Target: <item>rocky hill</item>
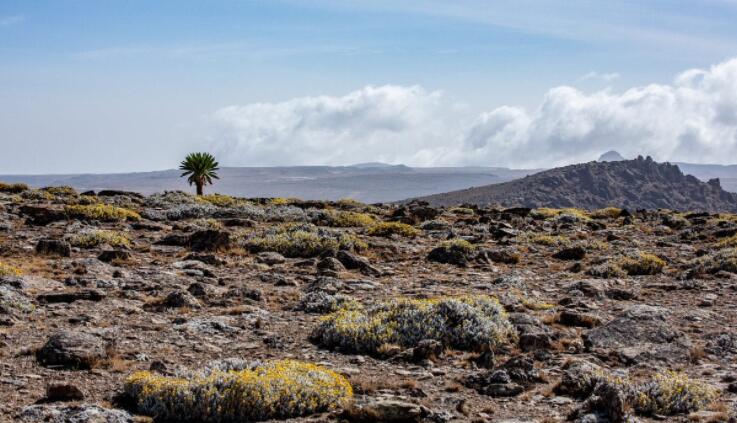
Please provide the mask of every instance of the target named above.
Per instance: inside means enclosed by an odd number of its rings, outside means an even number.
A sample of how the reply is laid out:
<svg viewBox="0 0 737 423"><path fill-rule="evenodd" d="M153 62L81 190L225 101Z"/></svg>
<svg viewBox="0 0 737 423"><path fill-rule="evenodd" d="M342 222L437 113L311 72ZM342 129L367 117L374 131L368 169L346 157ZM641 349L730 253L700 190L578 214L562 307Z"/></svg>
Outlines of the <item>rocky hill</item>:
<svg viewBox="0 0 737 423"><path fill-rule="evenodd" d="M464 203L481 205L500 204L505 206L544 207L577 207L591 209L613 206L631 209L652 209L665 208L674 210L737 211L737 194L727 192L722 189L717 178L704 182L691 175L684 175L677 165L656 162L649 158L639 157L633 160L583 163L549 170L508 182L433 195L421 198L434 205L455 205Z"/></svg>

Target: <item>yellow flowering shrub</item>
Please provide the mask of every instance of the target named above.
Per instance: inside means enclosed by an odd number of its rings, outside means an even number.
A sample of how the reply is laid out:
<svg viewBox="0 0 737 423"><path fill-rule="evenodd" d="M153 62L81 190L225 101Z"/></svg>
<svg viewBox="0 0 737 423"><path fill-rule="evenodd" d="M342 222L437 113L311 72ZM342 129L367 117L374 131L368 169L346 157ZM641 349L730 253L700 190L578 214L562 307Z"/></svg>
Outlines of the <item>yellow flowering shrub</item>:
<svg viewBox="0 0 737 423"><path fill-rule="evenodd" d="M420 234L419 230L410 225L398 222L381 222L369 228L367 233L372 236L377 236L388 237L397 234L406 237L414 237Z"/></svg>
<svg viewBox="0 0 737 423"><path fill-rule="evenodd" d="M135 211L128 209L105 204L92 204L88 205L71 205L65 206L65 211L70 217L75 218L91 220L109 221L126 220L140 220L140 215Z"/></svg>
<svg viewBox="0 0 737 423"><path fill-rule="evenodd" d="M376 220L373 216L365 213L346 211L329 210L326 214L329 226L340 227L367 227L373 225Z"/></svg>
<svg viewBox="0 0 737 423"><path fill-rule="evenodd" d="M127 235L121 232L106 230L94 230L89 232L74 235L69 238L69 242L74 246L84 248L93 248L106 243L112 247L130 247L131 242Z"/></svg>
<svg viewBox="0 0 737 423"><path fill-rule="evenodd" d="M478 350L488 346L494 347L514 341L517 335L515 330L509 321L505 311L496 298L480 295L478 296L444 297L432 299L395 299L365 307L355 304L345 307L323 318L311 335L312 340L323 347L350 352L379 354L383 346L389 344L410 348L415 346L422 340L433 339L442 343L445 347L466 350Z"/></svg>
<svg viewBox="0 0 737 423"><path fill-rule="evenodd" d="M157 420L165 421L234 423L238 422L293 418L341 408L349 404L353 396L352 387L345 377L318 365L292 360L270 361L257 367L238 370L213 370L187 378L166 377L145 371L134 373L125 381L125 391L135 402L140 413L150 416Z"/></svg>
<svg viewBox="0 0 737 423"><path fill-rule="evenodd" d="M2 262L0 262L0 277L11 276L21 276L23 272L19 269L15 267L9 265Z"/></svg>
<svg viewBox="0 0 737 423"><path fill-rule="evenodd" d="M195 197L195 201L201 203L208 203L220 207L232 207L245 202L245 200L240 199L227 195L220 194L214 193Z"/></svg>

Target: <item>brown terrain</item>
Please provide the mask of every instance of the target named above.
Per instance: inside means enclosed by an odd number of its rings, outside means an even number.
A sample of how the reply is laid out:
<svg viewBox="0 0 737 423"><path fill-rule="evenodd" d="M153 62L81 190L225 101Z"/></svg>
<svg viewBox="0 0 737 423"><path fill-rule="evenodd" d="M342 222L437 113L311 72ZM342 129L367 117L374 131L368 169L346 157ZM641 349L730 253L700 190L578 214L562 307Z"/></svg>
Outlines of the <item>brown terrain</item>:
<svg viewBox="0 0 737 423"><path fill-rule="evenodd" d="M236 406L222 398L275 386L258 379L242 391L220 384L195 392L193 385L228 378L263 361L293 359L318 365L308 376L330 374L318 388L299 376L249 406L254 419L299 421L476 422L734 421L737 410L737 215L726 213L621 210L456 208L413 203L404 206L274 199L239 199L217 195L200 198L176 192L147 196L124 192L77 193L68 187L39 190L0 184L0 420L63 422L232 421ZM708 191L706 209L735 204L735 200ZM135 389L135 376L152 381L143 389ZM345 325L338 319L369 314ZM679 169L667 167L669 177L678 178ZM320 389L321 394L308 400L309 389ZM697 210L697 199L681 206ZM642 159L642 167L657 166Z"/></svg>
<svg viewBox="0 0 737 423"><path fill-rule="evenodd" d="M691 175L684 175L678 165L654 162L650 157L640 157L633 160L605 161L582 163L544 171L512 181L427 196L419 198L433 205L452 205L464 203L481 205L500 204L509 207L569 207L600 208L610 206L624 207L632 210L666 208L673 210L727 211L737 211L737 194L723 190L717 177L704 182Z"/></svg>

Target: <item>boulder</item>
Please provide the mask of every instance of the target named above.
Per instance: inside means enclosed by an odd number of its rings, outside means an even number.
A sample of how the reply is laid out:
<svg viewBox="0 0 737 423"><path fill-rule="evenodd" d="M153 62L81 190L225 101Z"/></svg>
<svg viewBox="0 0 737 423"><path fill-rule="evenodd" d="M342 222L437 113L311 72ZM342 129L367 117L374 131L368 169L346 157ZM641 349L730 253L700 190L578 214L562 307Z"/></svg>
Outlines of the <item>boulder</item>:
<svg viewBox="0 0 737 423"><path fill-rule="evenodd" d="M57 332L50 336L46 342L36 353L36 359L42 365L52 367L59 367L67 369L90 369L99 362L107 358L106 342L100 337L96 335L82 332L65 330Z"/></svg>
<svg viewBox="0 0 737 423"><path fill-rule="evenodd" d="M37 253L43 255L52 256L69 257L71 254L71 247L69 243L65 241L56 239L42 239L37 242L35 249Z"/></svg>
<svg viewBox="0 0 737 423"><path fill-rule="evenodd" d="M190 248L194 251L218 251L227 250L230 246L231 241L229 232L217 230L204 230L198 231L190 235L189 240Z"/></svg>
<svg viewBox="0 0 737 423"><path fill-rule="evenodd" d="M616 318L604 325L591 330L583 336L585 346L587 350L604 354L615 353L625 364L634 364L653 360L671 363L684 362L688 361L692 344L688 337L675 329L667 320L668 312L664 308L645 305L636 305L629 308Z"/></svg>

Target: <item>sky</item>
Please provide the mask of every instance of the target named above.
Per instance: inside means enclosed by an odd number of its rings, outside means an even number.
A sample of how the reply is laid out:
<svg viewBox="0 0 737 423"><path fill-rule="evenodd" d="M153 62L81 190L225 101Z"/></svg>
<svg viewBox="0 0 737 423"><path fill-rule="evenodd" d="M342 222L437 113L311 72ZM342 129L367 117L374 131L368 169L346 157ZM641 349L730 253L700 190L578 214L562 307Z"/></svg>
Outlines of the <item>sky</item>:
<svg viewBox="0 0 737 423"><path fill-rule="evenodd" d="M466 166L549 167L594 159L612 148L626 156L651 155L657 160L737 164L737 6L737 0L642 0L594 1L572 0L393 0L127 0L0 0L0 174L129 172L174 168L188 151L211 151L226 166L339 165L373 161L420 166Z"/></svg>

